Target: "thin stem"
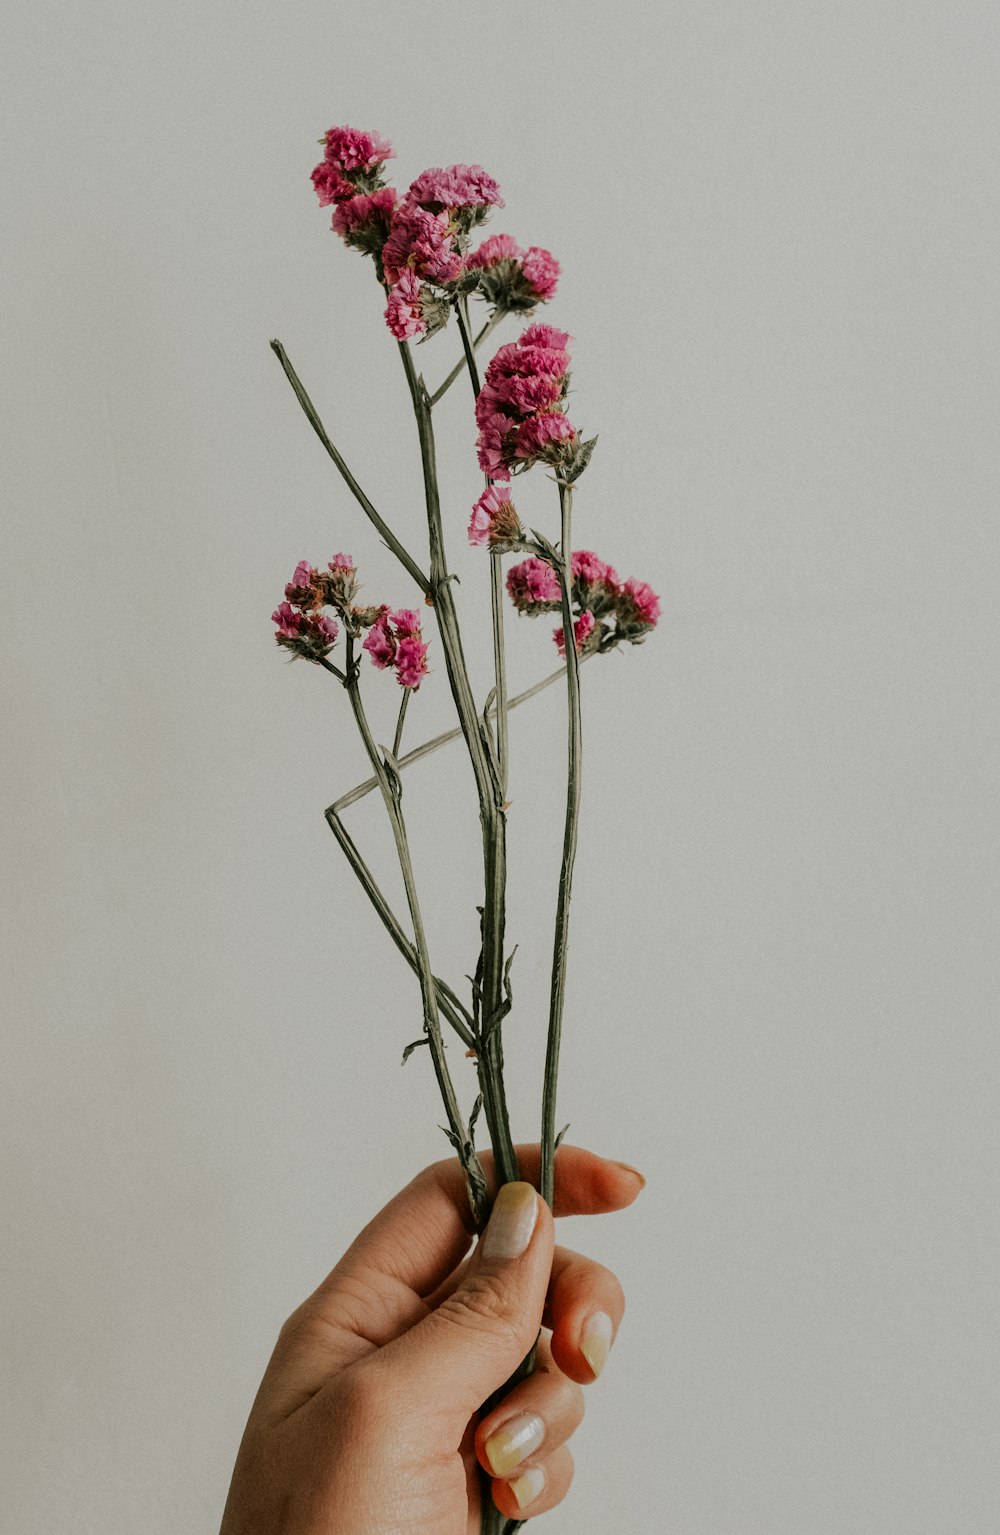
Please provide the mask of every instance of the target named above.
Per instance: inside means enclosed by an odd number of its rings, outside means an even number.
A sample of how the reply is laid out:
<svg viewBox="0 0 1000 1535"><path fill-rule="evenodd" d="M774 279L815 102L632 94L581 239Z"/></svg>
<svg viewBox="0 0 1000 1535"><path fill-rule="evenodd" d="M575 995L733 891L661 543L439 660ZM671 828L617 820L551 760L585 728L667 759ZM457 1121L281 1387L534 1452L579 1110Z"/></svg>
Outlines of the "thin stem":
<svg viewBox="0 0 1000 1535"><path fill-rule="evenodd" d="M406 713L410 697L411 689L403 687L401 701L397 721L392 751L393 758L398 759Z"/></svg>
<svg viewBox="0 0 1000 1535"><path fill-rule="evenodd" d="M543 1090L540 1191L551 1207L554 1190L555 1124L558 1068L565 994L571 889L580 811L582 735L578 662L574 633L571 596L571 533L572 487L560 482L561 538L558 572L561 592L564 641L567 661L568 733L567 800L562 858L558 893L550 993L550 1006Z"/></svg>
<svg viewBox="0 0 1000 1535"><path fill-rule="evenodd" d="M497 753L502 805L506 803L508 783L508 711L504 632L504 592L501 556L497 550L490 550L491 581L491 609L493 636L496 703ZM474 397L478 398L481 387L470 330L467 298L461 297L456 300L455 309ZM486 476L487 487L493 483L490 477Z"/></svg>
<svg viewBox="0 0 1000 1535"><path fill-rule="evenodd" d="M349 635L347 643L347 689L357 725L380 787L392 829L412 920L423 1006L424 1026L453 1141L465 1171L471 1206L478 1222L482 1222L486 1214L486 1185L481 1166L464 1123L446 1061L438 1017L439 1003L416 888L406 830L397 790L380 755L370 729L361 699L358 672L353 653L353 640Z"/></svg>
<svg viewBox="0 0 1000 1535"><path fill-rule="evenodd" d="M484 893L482 931L482 1030L477 1064L485 1114L501 1183L519 1179L519 1167L511 1135L502 1072L501 1022L506 1012L504 942L506 878L506 830L500 774L490 754L486 730L476 711L447 567L436 465L435 444L429 399L423 379L417 376L408 342L401 341L399 347L416 418L421 454L430 547L431 598L435 609L450 685L478 787L484 858Z"/></svg>
<svg viewBox="0 0 1000 1535"><path fill-rule="evenodd" d="M354 496L387 545L424 593L430 592L430 581L379 514L350 471L342 456L329 437L281 342L275 339L270 344L278 358L308 420Z"/></svg>
<svg viewBox="0 0 1000 1535"><path fill-rule="evenodd" d="M429 403L432 408L443 396L460 375L466 364L466 355L456 364L433 395L429 395ZM473 340L472 345L474 349L478 349L509 311L496 308L490 318Z"/></svg>
<svg viewBox="0 0 1000 1535"><path fill-rule="evenodd" d="M423 743L398 759L398 768L403 769L448 744L460 738L463 734L462 727L455 727ZM508 700L508 711L512 710L535 696L566 676L566 670L564 666ZM378 787L378 779L372 776L339 798L329 809L338 812L361 800ZM487 713L487 718L495 718L496 708L495 703Z"/></svg>
<svg viewBox="0 0 1000 1535"><path fill-rule="evenodd" d="M419 975L419 957L414 944L410 941L337 812L331 807L325 813L325 818L369 899L394 943L414 972ZM434 980L440 1011L467 1048L474 1048L475 1044L471 1018L451 988L436 975Z"/></svg>

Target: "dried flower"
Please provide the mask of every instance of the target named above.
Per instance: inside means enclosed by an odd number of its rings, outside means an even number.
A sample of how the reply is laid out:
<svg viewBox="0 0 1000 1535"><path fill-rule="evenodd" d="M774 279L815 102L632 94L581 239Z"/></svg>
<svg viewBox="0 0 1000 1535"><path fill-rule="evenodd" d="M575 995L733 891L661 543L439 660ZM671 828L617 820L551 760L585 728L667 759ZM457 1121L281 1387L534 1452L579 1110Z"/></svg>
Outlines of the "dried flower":
<svg viewBox="0 0 1000 1535"><path fill-rule="evenodd" d="M566 416L557 411L528 417L518 428L514 452L517 459L533 462L539 459L555 466L567 462L578 439L576 429Z"/></svg>
<svg viewBox="0 0 1000 1535"><path fill-rule="evenodd" d="M595 629L595 616L590 610L584 610L573 623L575 647L577 654L584 650L587 639ZM553 637L560 654L565 657L565 637L564 628L560 626L553 632Z"/></svg>
<svg viewBox="0 0 1000 1535"><path fill-rule="evenodd" d="M487 301L505 312L528 312L552 298L555 292L560 269L552 254L538 247L531 247L526 253L510 235L500 234L489 238L465 258L465 270L478 275L478 291Z"/></svg>
<svg viewBox="0 0 1000 1535"><path fill-rule="evenodd" d="M660 599L647 583L630 578L622 586L616 605L618 631L623 637L633 642L640 640L655 627L660 617Z"/></svg>
<svg viewBox="0 0 1000 1535"><path fill-rule="evenodd" d="M395 668L397 680L402 687L417 689L428 670L426 660L428 645L422 641L419 614L413 610L400 610L393 612L384 606L370 629L362 648L368 652L374 664L380 669Z"/></svg>
<svg viewBox="0 0 1000 1535"><path fill-rule="evenodd" d="M543 612L557 610L561 603L561 592L558 578L551 565L539 558L533 556L511 567L507 575L507 589L513 603L520 613L532 616Z"/></svg>
<svg viewBox="0 0 1000 1535"><path fill-rule="evenodd" d="M372 193L379 187L382 164L395 153L390 143L377 134L355 129L346 126L330 128L324 137L325 159L312 171L312 178L321 206L342 203L360 193Z"/></svg>
<svg viewBox="0 0 1000 1535"><path fill-rule="evenodd" d="M509 551L522 545L525 535L515 507L505 492L501 492L491 485L486 489L473 506L468 533L470 544Z"/></svg>
<svg viewBox="0 0 1000 1535"><path fill-rule="evenodd" d="M358 193L340 202L333 216L332 225L334 232L341 236L347 245L364 253L373 255L381 251L388 237L397 198L396 190L391 187L383 187L371 193Z"/></svg>

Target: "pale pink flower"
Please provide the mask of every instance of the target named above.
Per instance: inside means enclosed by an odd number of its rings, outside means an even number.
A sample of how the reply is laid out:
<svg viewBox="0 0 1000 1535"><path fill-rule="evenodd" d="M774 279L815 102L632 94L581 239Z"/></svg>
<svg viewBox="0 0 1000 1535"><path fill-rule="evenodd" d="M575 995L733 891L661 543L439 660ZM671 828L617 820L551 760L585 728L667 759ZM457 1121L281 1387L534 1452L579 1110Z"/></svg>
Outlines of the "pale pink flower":
<svg viewBox="0 0 1000 1535"><path fill-rule="evenodd" d="M465 264L467 268L488 269L505 260L519 260L524 254L515 240L508 234L498 234L490 237L466 257Z"/></svg>
<svg viewBox="0 0 1000 1535"><path fill-rule="evenodd" d="M426 657L429 646L419 639L419 627L415 634L404 633L399 639L396 656L396 677L401 686L412 689L418 688L428 670Z"/></svg>
<svg viewBox="0 0 1000 1535"><path fill-rule="evenodd" d="M528 284L542 302L550 300L554 295L561 270L559 264L549 251L538 247L530 247L524 255L521 263L524 276Z"/></svg>
<svg viewBox="0 0 1000 1535"><path fill-rule="evenodd" d="M567 352L572 339L569 334L542 322L535 322L523 332L518 344L524 347L538 347Z"/></svg>
<svg viewBox="0 0 1000 1535"><path fill-rule="evenodd" d="M337 553L328 563L328 567L331 571L337 572L355 569L353 558L350 554Z"/></svg>
<svg viewBox="0 0 1000 1535"><path fill-rule="evenodd" d="M576 437L576 429L564 414L553 412L530 417L518 426L515 448L515 458L522 460L541 458L551 461L560 457L559 445L570 441Z"/></svg>
<svg viewBox="0 0 1000 1535"><path fill-rule="evenodd" d="M505 491L501 492L491 485L485 490L473 507L468 531L469 541L471 545L495 547L512 545L523 539L524 533L514 505Z"/></svg>
<svg viewBox="0 0 1000 1535"><path fill-rule="evenodd" d="M384 316L389 329L398 340L404 340L422 333L426 328L421 301L422 285L413 271L405 270L399 280L390 290Z"/></svg>
<svg viewBox="0 0 1000 1535"><path fill-rule="evenodd" d="M558 578L550 565L537 557L531 557L509 568L507 576L507 591L519 612L532 615L560 607L561 592Z"/></svg>
<svg viewBox="0 0 1000 1535"><path fill-rule="evenodd" d="M503 207L503 202L498 184L478 165L454 165L443 168L434 167L425 171L411 184L407 196L415 203L439 206L452 209L474 205Z"/></svg>
<svg viewBox="0 0 1000 1535"><path fill-rule="evenodd" d="M294 588L305 588L311 585L314 575L313 568L308 560L302 560L297 564L289 585Z"/></svg>
<svg viewBox="0 0 1000 1535"><path fill-rule="evenodd" d="M323 614L319 614L313 621L316 629L321 637L331 645L336 641L339 631L336 621Z"/></svg>
<svg viewBox="0 0 1000 1535"><path fill-rule="evenodd" d="M585 609L574 622L574 633L575 649L579 653L595 627L595 618L592 612ZM565 656L565 633L563 627L559 627L553 632L553 637L560 654Z"/></svg>

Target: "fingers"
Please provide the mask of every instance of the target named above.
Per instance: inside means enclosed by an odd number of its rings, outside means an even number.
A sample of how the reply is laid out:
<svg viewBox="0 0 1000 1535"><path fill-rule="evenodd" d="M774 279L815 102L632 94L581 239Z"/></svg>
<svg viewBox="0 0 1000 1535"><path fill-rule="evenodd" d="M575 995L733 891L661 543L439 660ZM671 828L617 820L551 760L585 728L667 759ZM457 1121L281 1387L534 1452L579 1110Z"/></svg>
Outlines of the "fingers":
<svg viewBox="0 0 1000 1535"><path fill-rule="evenodd" d="M556 1248L543 1322L552 1329L552 1355L560 1370L572 1380L585 1385L602 1373L625 1311L624 1292L616 1276L602 1265L569 1249Z"/></svg>
<svg viewBox="0 0 1000 1535"><path fill-rule="evenodd" d="M508 1380L535 1340L539 1329L552 1262L553 1222L547 1206L529 1184L519 1182L506 1185L497 1196L490 1220L458 1286L425 1318L373 1357L374 1364L391 1372L398 1393L416 1405L425 1419L438 1418L463 1426L482 1403Z"/></svg>
<svg viewBox="0 0 1000 1535"><path fill-rule="evenodd" d="M582 1421L584 1414L584 1395L579 1385L569 1380L554 1366L547 1346L540 1342L536 1371L509 1392L501 1403L485 1416L477 1427L475 1439L476 1455L482 1467L494 1477L508 1481L516 1480L527 1465L541 1464L566 1442Z"/></svg>
<svg viewBox="0 0 1000 1535"><path fill-rule="evenodd" d="M627 1164L604 1158L582 1148L563 1143L557 1150L554 1167L554 1215L559 1216L605 1213L628 1207L646 1184L643 1175ZM537 1187L540 1179L540 1147L536 1144L520 1144L516 1148L521 1178ZM492 1189L494 1185L495 1173L492 1155L485 1151L480 1158ZM454 1172L460 1174L457 1165L452 1162Z"/></svg>
<svg viewBox="0 0 1000 1535"><path fill-rule="evenodd" d="M495 1504L508 1518L527 1519L546 1512L559 1504L565 1496L572 1482L574 1463L570 1451L564 1445L544 1461L526 1466L516 1478L509 1481L493 1480L492 1493Z"/></svg>

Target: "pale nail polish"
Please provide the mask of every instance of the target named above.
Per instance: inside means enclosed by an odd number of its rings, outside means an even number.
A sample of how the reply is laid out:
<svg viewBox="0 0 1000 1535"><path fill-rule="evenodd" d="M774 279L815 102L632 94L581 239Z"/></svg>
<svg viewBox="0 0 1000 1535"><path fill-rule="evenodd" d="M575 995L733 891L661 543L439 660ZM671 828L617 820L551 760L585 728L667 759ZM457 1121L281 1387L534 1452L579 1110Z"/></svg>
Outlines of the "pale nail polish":
<svg viewBox="0 0 1000 1535"><path fill-rule="evenodd" d="M531 1467L515 1480L510 1485L518 1504L519 1508L524 1508L538 1497L544 1488L546 1478L544 1470L540 1467Z"/></svg>
<svg viewBox="0 0 1000 1535"><path fill-rule="evenodd" d="M536 1415L521 1414L501 1426L485 1442L485 1453L494 1474L499 1477L505 1477L520 1463L541 1446L545 1435L544 1421Z"/></svg>
<svg viewBox="0 0 1000 1535"><path fill-rule="evenodd" d="M482 1239L482 1254L489 1259L512 1259L521 1255L529 1244L537 1220L538 1198L535 1190L527 1183L515 1182L502 1186L496 1198L491 1216Z"/></svg>
<svg viewBox="0 0 1000 1535"><path fill-rule="evenodd" d="M610 1316L602 1312L596 1312L587 1320L581 1340L581 1350L596 1377L600 1375L607 1361L612 1341L613 1325Z"/></svg>

